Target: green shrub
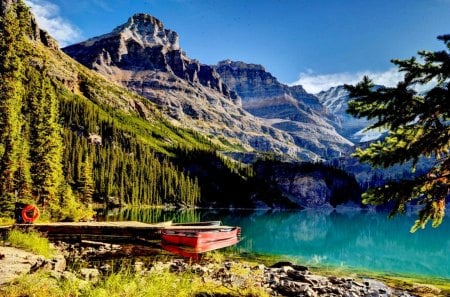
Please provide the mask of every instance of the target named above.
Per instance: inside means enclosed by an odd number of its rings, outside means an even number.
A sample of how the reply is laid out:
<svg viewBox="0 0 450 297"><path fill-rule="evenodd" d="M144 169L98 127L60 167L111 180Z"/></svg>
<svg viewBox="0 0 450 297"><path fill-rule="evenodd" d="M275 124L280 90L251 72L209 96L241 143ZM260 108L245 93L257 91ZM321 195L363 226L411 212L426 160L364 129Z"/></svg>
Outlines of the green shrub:
<svg viewBox="0 0 450 297"><path fill-rule="evenodd" d="M24 249L29 251L43 256L49 258L54 255L54 249L50 245L48 239L43 237L38 233L33 231L27 232L22 232L18 230L11 230L8 234L7 241L11 243L12 246Z"/></svg>
<svg viewBox="0 0 450 297"><path fill-rule="evenodd" d="M7 217L0 217L0 226L5 226L14 224L14 222L15 222L13 218Z"/></svg>
<svg viewBox="0 0 450 297"><path fill-rule="evenodd" d="M51 297L58 297L79 296L79 280L63 280L65 281L58 280L50 276L48 272L37 272L39 273L25 275L18 278L11 285L0 288L0 297L19 297L28 296Z"/></svg>

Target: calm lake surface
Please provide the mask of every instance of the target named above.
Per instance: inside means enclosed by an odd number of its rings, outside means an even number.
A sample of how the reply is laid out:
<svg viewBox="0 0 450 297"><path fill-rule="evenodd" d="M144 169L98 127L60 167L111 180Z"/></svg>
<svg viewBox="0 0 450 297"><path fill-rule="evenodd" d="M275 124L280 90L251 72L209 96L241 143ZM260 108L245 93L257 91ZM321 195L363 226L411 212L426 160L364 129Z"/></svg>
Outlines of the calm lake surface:
<svg viewBox="0 0 450 297"><path fill-rule="evenodd" d="M391 219L387 219L387 213L381 213L360 211L342 212L333 211L329 212L304 210L300 211L226 211L200 210L166 211L159 209L127 209L110 214L109 220L137 220L145 222L157 222L171 220L178 222L216 220L222 220L223 224L241 226L244 239L238 245L239 251L283 256L290 260L295 260L300 264L319 266L341 266L346 268L367 270L405 275L430 276L450 279L450 218L448 214L439 229L430 226L411 235L409 231L416 218L415 214L400 216Z"/></svg>

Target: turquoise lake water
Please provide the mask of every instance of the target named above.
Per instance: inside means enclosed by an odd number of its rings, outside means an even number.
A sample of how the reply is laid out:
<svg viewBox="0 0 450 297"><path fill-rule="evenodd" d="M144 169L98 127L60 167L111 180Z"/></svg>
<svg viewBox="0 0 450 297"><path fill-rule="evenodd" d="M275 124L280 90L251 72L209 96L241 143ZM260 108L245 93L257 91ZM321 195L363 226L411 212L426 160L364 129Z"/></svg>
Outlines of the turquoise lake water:
<svg viewBox="0 0 450 297"><path fill-rule="evenodd" d="M118 219L130 219L151 222L169 220L180 221L220 220L227 225L241 226L243 238L238 247L240 251L284 256L287 258L297 260L299 264L323 266L338 266L405 275L414 275L431 276L450 279L450 216L446 218L439 228L432 228L430 224L424 229L412 234L408 231L416 219L416 214L400 216L391 219L387 219L387 213L382 213L359 211L344 212L298 211L218 211L204 210L169 212L158 210L135 210L114 215Z"/></svg>

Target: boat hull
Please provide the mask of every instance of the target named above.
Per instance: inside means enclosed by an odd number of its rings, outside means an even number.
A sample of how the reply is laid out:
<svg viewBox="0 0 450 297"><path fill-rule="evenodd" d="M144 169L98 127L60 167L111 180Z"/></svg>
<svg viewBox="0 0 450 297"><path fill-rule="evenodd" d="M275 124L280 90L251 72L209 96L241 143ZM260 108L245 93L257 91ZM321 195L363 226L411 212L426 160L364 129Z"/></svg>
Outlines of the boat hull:
<svg viewBox="0 0 450 297"><path fill-rule="evenodd" d="M237 244L240 240L236 237L212 242L205 243L194 247L175 245L164 243L160 246L165 250L170 252L176 254L186 257L197 258L198 254L210 251L227 247Z"/></svg>
<svg viewBox="0 0 450 297"><path fill-rule="evenodd" d="M183 229L179 228L165 228L161 230L161 239L164 244L179 245L185 246L192 247L196 248L206 244L230 239L234 239L238 240L240 236L240 227L223 227L223 226L219 228L210 228L206 229L194 228L196 229L186 228Z"/></svg>

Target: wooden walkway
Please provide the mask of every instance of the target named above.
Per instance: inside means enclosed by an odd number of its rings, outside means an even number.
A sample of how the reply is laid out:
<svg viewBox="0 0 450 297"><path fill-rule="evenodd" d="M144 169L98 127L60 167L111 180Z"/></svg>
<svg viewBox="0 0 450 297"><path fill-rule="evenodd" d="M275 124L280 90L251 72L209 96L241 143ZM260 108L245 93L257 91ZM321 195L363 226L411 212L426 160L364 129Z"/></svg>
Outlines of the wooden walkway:
<svg viewBox="0 0 450 297"><path fill-rule="evenodd" d="M15 228L25 230L35 230L44 234L51 240L77 241L86 240L117 241L139 239L152 240L160 238L160 233L161 229L171 225L171 222L166 222L155 224L150 224L134 221L119 221L117 222L69 222L47 223L25 224L16 224L12 227Z"/></svg>

